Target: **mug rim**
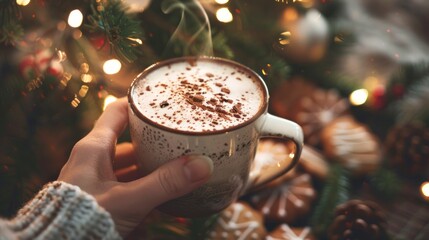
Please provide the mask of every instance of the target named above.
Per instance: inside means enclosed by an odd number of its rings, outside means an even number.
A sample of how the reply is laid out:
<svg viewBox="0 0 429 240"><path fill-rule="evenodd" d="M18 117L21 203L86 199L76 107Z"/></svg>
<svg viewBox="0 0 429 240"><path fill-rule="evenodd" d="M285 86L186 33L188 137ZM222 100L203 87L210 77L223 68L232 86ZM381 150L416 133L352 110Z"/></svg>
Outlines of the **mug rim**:
<svg viewBox="0 0 429 240"><path fill-rule="evenodd" d="M262 77L250 68L242 64L232 60L220 57L204 56L185 56L183 57L177 57L159 61L146 68L134 78L128 90L128 102L131 109L138 118L156 128L172 133L198 136L209 135L213 135L225 133L239 129L251 124L254 122L268 110L268 100L269 98L268 89ZM181 130L164 126L154 121L143 115L141 111L137 108L133 98L132 99L132 94L137 83L140 80L150 73L161 67L178 62L190 62L199 60L200 59L212 62L219 62L241 68L253 75L257 79L262 91L263 97L262 106L253 117L239 124L218 130L210 131L198 131L200 132Z"/></svg>

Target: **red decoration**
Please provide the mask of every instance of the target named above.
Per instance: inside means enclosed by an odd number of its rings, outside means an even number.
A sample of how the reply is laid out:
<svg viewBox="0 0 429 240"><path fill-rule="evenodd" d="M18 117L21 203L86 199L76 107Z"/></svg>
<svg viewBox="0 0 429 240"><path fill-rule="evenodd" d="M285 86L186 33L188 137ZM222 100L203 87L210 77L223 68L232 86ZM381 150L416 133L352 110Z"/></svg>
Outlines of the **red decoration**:
<svg viewBox="0 0 429 240"><path fill-rule="evenodd" d="M373 90L372 95L373 103L373 107L376 109L383 109L386 105L385 88L382 86L378 86L380 87L377 87Z"/></svg>

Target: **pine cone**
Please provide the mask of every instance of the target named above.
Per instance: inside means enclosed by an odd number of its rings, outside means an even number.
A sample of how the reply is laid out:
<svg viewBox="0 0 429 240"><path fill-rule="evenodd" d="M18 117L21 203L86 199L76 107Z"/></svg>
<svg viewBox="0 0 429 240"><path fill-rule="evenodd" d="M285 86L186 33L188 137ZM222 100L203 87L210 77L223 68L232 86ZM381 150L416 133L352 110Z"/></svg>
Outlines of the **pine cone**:
<svg viewBox="0 0 429 240"><path fill-rule="evenodd" d="M429 160L429 128L419 124L406 124L408 125L398 126L390 130L386 142L387 155L389 156L389 160L392 166L403 174L407 176L420 178L428 176Z"/></svg>
<svg viewBox="0 0 429 240"><path fill-rule="evenodd" d="M333 222L330 227L328 232L330 240L384 240L388 238L385 231L385 220L376 204L372 202L359 200L351 200L343 204L337 206Z"/></svg>

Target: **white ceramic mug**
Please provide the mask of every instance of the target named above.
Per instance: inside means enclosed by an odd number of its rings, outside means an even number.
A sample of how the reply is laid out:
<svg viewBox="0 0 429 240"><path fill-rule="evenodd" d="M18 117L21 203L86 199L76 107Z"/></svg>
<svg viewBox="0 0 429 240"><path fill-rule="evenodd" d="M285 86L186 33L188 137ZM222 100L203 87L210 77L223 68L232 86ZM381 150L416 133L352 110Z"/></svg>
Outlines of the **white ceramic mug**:
<svg viewBox="0 0 429 240"><path fill-rule="evenodd" d="M172 215L184 217L190 217L203 216L220 211L247 192L289 171L298 162L303 144L303 136L301 127L295 123L272 115L267 113L269 96L267 88L261 77L250 69L238 63L226 59L210 57L182 57L159 62L145 69L133 82L128 92L130 131L133 144L139 158L139 166L144 174L148 174L165 163L186 154L198 154L210 157L214 164L213 174L207 183L191 193L177 199L168 202L159 207L160 210ZM254 117L243 123L227 129L210 132L187 132L169 128L151 121L140 112L136 106L137 93L134 88L139 81L144 81L146 75L164 66L178 62L191 61L197 60L212 61L221 64L225 64L238 68L257 79L260 83L263 99L262 106ZM267 167L262 171L253 169L253 162L259 139L265 137L274 137L294 142L294 152L290 154L290 158L282 162L276 162Z"/></svg>

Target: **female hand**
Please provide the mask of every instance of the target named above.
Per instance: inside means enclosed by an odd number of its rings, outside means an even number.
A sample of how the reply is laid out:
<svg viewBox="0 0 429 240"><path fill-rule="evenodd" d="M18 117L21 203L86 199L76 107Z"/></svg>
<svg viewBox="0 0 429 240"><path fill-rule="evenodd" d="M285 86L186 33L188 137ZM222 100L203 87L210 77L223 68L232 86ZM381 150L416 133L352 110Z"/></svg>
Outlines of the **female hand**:
<svg viewBox="0 0 429 240"><path fill-rule="evenodd" d="M137 175L135 160L134 150L130 143L116 145L117 139L125 128L128 121L128 113L127 100L123 98L109 105L100 117L91 132L75 145L68 161L61 171L58 180L79 186L83 190L94 196L98 203L111 214L119 233L124 237L137 226L152 209L165 202L188 193L197 188L207 181L212 173L213 163L209 158L202 156L186 156L171 161L145 177L134 180ZM119 182L113 168L120 168L118 177L129 182Z"/></svg>

